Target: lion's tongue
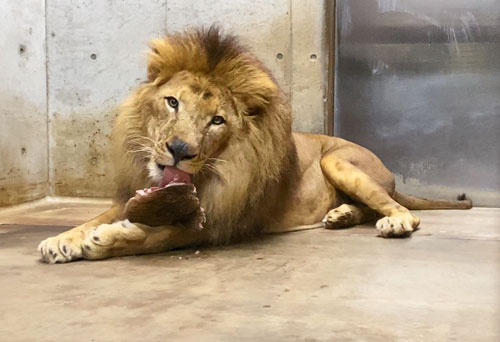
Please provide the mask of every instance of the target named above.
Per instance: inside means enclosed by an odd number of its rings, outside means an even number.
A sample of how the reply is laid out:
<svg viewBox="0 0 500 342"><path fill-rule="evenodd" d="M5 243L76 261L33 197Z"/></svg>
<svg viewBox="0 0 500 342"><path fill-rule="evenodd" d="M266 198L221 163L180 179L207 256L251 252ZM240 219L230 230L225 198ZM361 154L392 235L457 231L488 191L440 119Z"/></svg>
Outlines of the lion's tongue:
<svg viewBox="0 0 500 342"><path fill-rule="evenodd" d="M180 183L191 183L189 174L175 167L169 166L165 166L163 173L162 179L159 185L161 187L163 187L173 182Z"/></svg>

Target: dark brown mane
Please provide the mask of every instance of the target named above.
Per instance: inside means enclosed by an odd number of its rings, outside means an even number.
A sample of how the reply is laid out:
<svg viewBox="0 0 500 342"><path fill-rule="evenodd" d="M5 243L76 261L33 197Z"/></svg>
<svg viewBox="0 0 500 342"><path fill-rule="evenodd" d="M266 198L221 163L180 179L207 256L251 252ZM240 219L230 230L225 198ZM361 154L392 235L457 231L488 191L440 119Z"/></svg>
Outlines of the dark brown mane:
<svg viewBox="0 0 500 342"><path fill-rule="evenodd" d="M244 53L244 48L240 45L238 40L235 36L229 35L222 35L220 27L212 26L208 29L202 28L197 30L196 33L200 42L206 53L208 65L208 71L213 72L216 68L218 64L225 60L233 59Z"/></svg>

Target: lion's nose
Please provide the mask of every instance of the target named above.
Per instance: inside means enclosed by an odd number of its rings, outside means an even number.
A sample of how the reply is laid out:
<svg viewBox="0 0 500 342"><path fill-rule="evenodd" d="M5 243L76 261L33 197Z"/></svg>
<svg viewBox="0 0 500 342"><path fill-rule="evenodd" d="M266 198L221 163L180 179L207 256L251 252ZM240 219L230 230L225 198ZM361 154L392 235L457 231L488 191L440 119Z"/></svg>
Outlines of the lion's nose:
<svg viewBox="0 0 500 342"><path fill-rule="evenodd" d="M174 159L174 166L178 164L180 161L185 160L193 159L197 155L195 154L189 154L189 145L184 141L180 139L175 139L169 144L167 141L166 145L167 149L172 155Z"/></svg>

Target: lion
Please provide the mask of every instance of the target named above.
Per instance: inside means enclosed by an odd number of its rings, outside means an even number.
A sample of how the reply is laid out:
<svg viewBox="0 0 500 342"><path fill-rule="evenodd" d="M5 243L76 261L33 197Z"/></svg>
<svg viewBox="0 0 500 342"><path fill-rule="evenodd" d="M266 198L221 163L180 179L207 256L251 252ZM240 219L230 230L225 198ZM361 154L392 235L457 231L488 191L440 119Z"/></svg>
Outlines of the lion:
<svg viewBox="0 0 500 342"><path fill-rule="evenodd" d="M111 146L115 173L116 192L111 209L89 222L41 242L38 248L43 261L50 263L63 263L81 259L94 260L112 257L163 252L174 249L204 245L224 244L246 240L265 233L277 233L321 227L333 229L352 227L378 218L375 226L381 237L403 237L409 235L419 227L419 219L409 209L466 209L472 206L471 200L429 200L401 194L395 190L394 176L375 155L365 148L340 138L315 134L292 132L292 118L289 100L266 67L232 35L224 34L216 27L171 34L152 41L147 70L147 81L137 87L121 106L112 131ZM206 215L205 230L194 230L178 225L149 226L128 221L124 216L124 205L139 189L166 184L174 180L194 184L200 203Z"/></svg>

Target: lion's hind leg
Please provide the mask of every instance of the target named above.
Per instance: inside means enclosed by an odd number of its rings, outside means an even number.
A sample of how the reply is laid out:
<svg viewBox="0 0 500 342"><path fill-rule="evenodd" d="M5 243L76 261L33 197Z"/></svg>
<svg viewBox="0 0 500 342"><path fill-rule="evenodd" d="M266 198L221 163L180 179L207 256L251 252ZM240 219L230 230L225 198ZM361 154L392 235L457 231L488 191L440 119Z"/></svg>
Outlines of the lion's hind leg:
<svg viewBox="0 0 500 342"><path fill-rule="evenodd" d="M402 237L407 236L417 229L420 220L406 208L402 206L398 203L389 195L388 191L370 176L354 165L350 162L345 160L336 154L336 150L328 153L321 159L321 167L328 181L335 187L357 201L364 203L370 208L385 216L377 222L376 227L379 231L379 235L385 237Z"/></svg>
<svg viewBox="0 0 500 342"><path fill-rule="evenodd" d="M338 229L347 228L370 221L376 218L376 212L362 204L343 204L338 207L333 209L328 212L323 220L325 224L325 228L330 229Z"/></svg>

